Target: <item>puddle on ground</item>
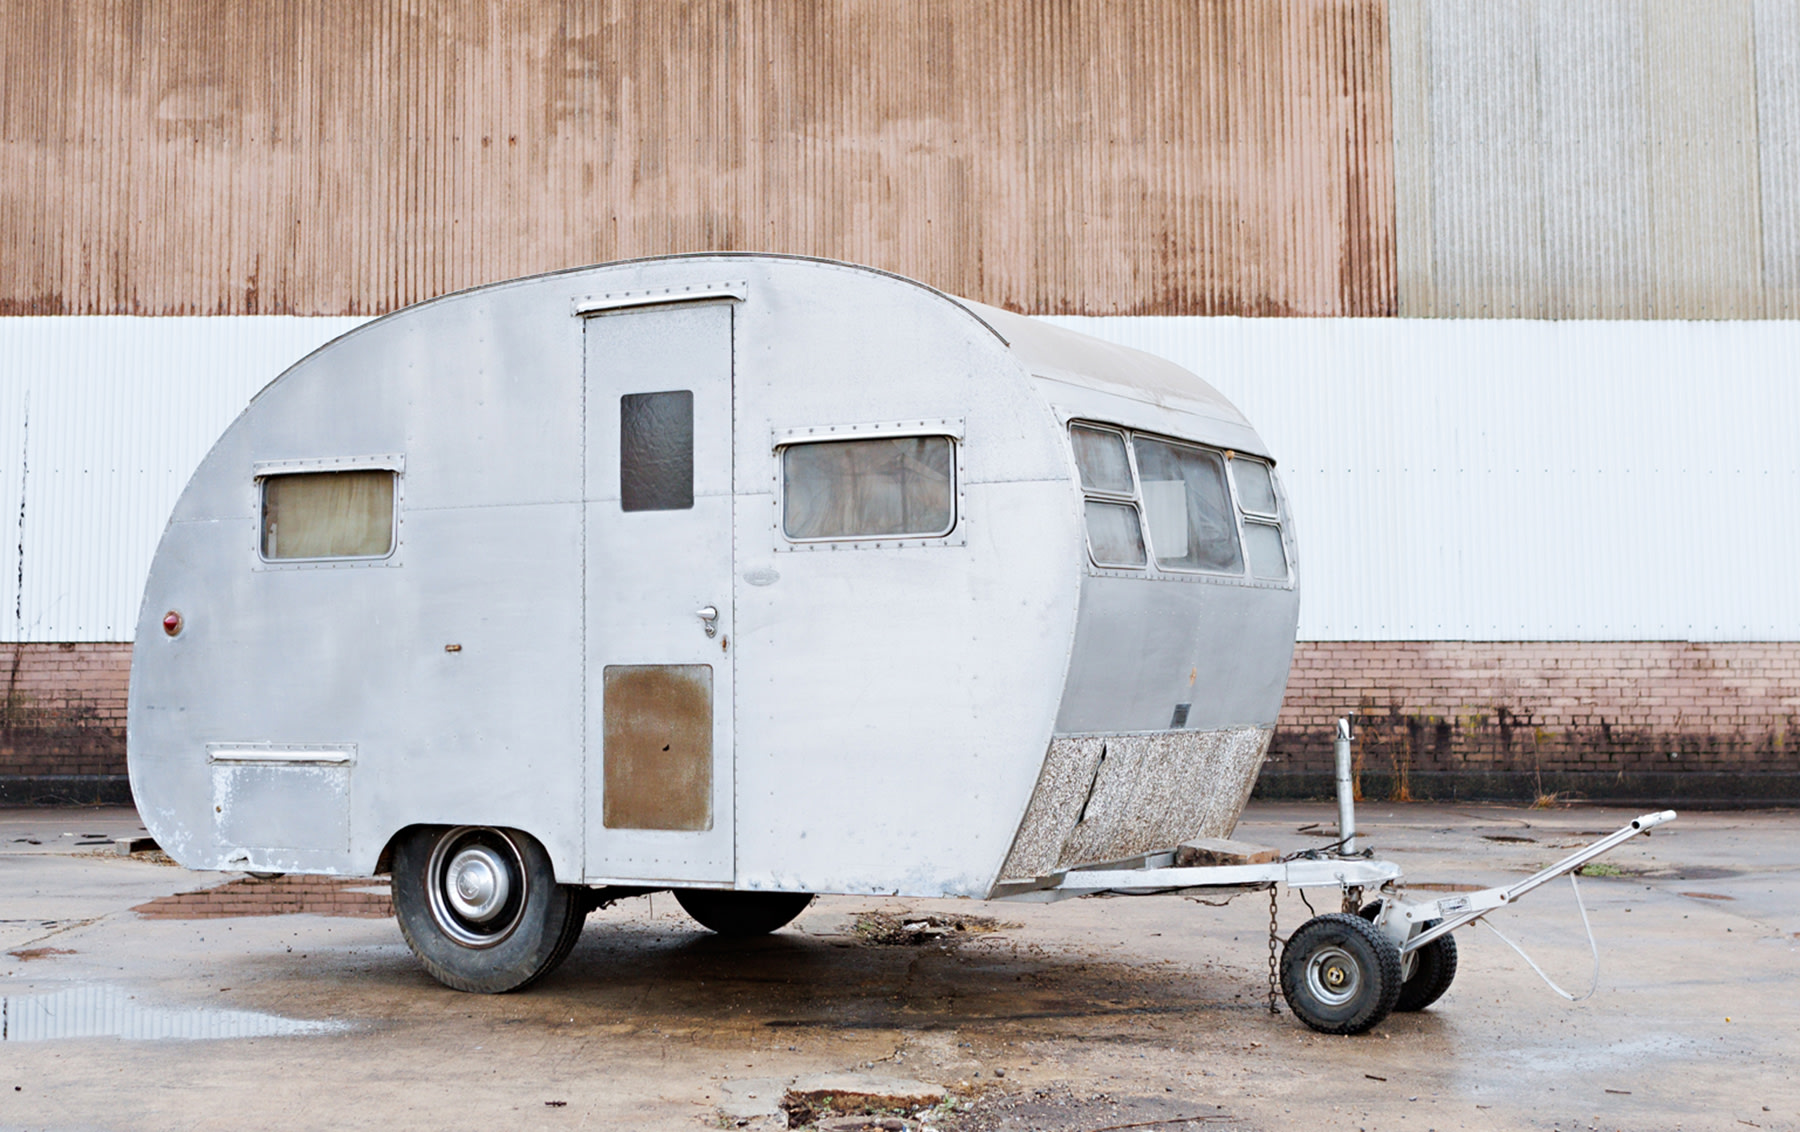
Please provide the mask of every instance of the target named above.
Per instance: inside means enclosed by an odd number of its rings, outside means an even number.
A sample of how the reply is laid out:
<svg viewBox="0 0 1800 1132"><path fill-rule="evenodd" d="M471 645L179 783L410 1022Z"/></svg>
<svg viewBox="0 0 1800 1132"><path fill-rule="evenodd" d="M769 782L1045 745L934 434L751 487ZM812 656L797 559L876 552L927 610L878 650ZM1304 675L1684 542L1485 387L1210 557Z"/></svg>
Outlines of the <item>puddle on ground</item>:
<svg viewBox="0 0 1800 1132"><path fill-rule="evenodd" d="M197 1040L328 1034L350 1029L348 1022L296 1019L255 1012L211 1008L158 1006L142 1001L121 989L103 985L82 985L47 994L0 997L0 1041L33 1041L102 1037L113 1037L130 1040Z"/></svg>

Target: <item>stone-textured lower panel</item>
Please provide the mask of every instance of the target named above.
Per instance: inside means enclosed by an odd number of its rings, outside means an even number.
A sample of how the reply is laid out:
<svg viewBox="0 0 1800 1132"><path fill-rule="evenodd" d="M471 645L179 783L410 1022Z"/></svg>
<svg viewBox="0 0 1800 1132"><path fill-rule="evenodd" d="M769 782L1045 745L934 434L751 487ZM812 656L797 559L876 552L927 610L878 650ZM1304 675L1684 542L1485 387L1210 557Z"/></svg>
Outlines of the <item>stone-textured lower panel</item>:
<svg viewBox="0 0 1800 1132"><path fill-rule="evenodd" d="M1195 837L1226 837L1232 832L1247 800L1272 734L1269 728L1245 727L1214 731L1176 731L1058 737L1051 742L1038 783L1001 874L1001 881L1025 880L1084 865L1101 863L1168 849Z"/></svg>

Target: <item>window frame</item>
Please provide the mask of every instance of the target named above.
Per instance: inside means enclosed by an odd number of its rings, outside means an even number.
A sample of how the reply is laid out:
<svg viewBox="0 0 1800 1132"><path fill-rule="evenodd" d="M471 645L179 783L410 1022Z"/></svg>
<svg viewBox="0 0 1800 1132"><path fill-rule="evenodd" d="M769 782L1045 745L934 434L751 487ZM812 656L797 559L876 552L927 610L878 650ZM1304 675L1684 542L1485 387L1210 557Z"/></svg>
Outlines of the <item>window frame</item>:
<svg viewBox="0 0 1800 1132"><path fill-rule="evenodd" d="M963 523L966 512L964 450L964 422L960 419L936 419L859 424L806 426L774 430L771 434L771 478L773 550L784 553L852 549L890 549L959 546L968 545ZM785 528L785 451L802 444L904 438L942 438L950 443L952 484L950 524L942 533L876 537L867 535L796 538L788 535Z"/></svg>
<svg viewBox="0 0 1800 1132"><path fill-rule="evenodd" d="M1237 548L1241 569L1235 573L1227 570L1163 565L1155 546L1155 536L1148 522L1144 522L1144 532L1150 560L1160 574L1189 575L1225 578L1240 578L1249 576L1248 561L1244 546L1243 517L1229 469L1230 453L1226 450L1152 433L1141 433L1147 440L1176 449L1184 449L1210 454L1219 459L1228 504L1231 509L1238 542ZM1137 472L1138 458L1135 440L1140 433L1134 430L1128 434L1128 445L1140 500L1143 495L1143 480Z"/></svg>
<svg viewBox="0 0 1800 1132"><path fill-rule="evenodd" d="M399 453L354 457L335 457L261 461L253 464L250 491L252 570L265 571L395 567L401 564L401 552L404 545L404 456ZM385 554L364 556L330 556L303 558L268 558L263 552L266 486L269 479L306 474L384 470L393 474L392 542Z"/></svg>
<svg viewBox="0 0 1800 1132"><path fill-rule="evenodd" d="M1084 502L1081 517L1083 539L1091 569L1100 575L1169 581L1218 582L1262 588L1291 589L1295 582L1294 558L1287 528L1291 516L1287 513L1279 483L1274 476L1275 460L1151 430L1071 415L1063 421L1075 489ZM1154 535L1145 520L1136 439L1139 435L1154 442L1211 452L1225 464L1225 480L1237 529L1242 567L1238 573L1164 566L1157 561ZM1086 526L1085 501L1089 499L1108 502L1127 502L1136 507L1148 562L1143 566L1103 565L1095 561ZM1117 433L1124 437L1134 494L1128 497L1084 488L1068 430L1078 427ZM1245 527L1252 522L1277 528L1288 572L1284 578L1259 578L1251 565ZM1238 460L1260 463L1269 470L1277 508L1274 514L1247 510L1241 501L1233 462Z"/></svg>
<svg viewBox="0 0 1800 1132"><path fill-rule="evenodd" d="M1065 423L1065 436L1075 468L1075 483L1084 503L1081 509L1083 538L1090 565L1100 571L1130 572L1128 576L1137 576L1149 569L1154 556L1144 516L1136 457L1129 430L1119 426L1079 419L1071 419ZM1132 509L1136 515L1139 537L1146 560L1136 565L1103 563L1096 557L1086 515L1087 501L1122 504ZM1118 435L1124 448L1131 489L1129 493L1123 494L1085 487L1078 460L1074 455L1072 431L1077 428Z"/></svg>

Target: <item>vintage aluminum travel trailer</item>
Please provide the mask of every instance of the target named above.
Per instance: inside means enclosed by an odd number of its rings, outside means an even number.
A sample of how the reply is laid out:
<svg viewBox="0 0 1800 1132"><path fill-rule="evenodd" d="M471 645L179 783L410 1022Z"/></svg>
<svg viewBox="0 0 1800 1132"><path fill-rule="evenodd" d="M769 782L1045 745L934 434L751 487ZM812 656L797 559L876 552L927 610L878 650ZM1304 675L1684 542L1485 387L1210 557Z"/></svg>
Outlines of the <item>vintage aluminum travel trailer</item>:
<svg viewBox="0 0 1800 1132"><path fill-rule="evenodd" d="M1268 746L1292 658L1298 605L1294 532L1270 452L1244 417L1200 378L1162 360L852 265L791 257L705 254L612 264L481 287L384 316L326 345L271 382L219 439L179 498L150 570L134 649L129 718L130 781L144 822L165 850L189 868L367 876L389 871L404 935L433 975L459 989L501 992L531 983L564 957L592 907L627 893L671 889L701 924L729 933L775 930L817 893L1046 898L1079 890L1080 870L1110 863L1156 864L1181 842L1233 831ZM1331 885L1398 877L1347 861Z"/></svg>

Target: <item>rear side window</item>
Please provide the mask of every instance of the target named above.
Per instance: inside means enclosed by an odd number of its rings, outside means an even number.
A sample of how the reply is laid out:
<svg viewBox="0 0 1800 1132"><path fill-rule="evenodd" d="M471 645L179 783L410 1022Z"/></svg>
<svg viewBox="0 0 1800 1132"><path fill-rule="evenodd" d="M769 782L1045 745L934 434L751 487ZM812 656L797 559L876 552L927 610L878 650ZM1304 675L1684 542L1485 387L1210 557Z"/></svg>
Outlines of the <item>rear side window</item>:
<svg viewBox="0 0 1800 1132"><path fill-rule="evenodd" d="M936 537L948 534L955 525L955 463L952 439L942 436L875 438L793 444L781 448L782 526L787 538L796 540Z"/></svg>
<svg viewBox="0 0 1800 1132"><path fill-rule="evenodd" d="M1071 425L1070 436L1083 489L1090 492L1129 496L1132 492L1132 475L1123 435L1118 432L1081 425Z"/></svg>
<svg viewBox="0 0 1800 1132"><path fill-rule="evenodd" d="M396 473L387 469L269 475L262 481L261 552L264 559L380 558L394 550L395 492Z"/></svg>
<svg viewBox="0 0 1800 1132"><path fill-rule="evenodd" d="M1106 568L1143 568L1147 558L1137 503L1134 479L1124 433L1116 430L1071 423L1069 434L1081 483L1085 496L1084 513L1090 559L1095 565Z"/></svg>
<svg viewBox="0 0 1800 1132"><path fill-rule="evenodd" d="M1235 455L1230 460L1231 474L1236 487L1239 504L1245 515L1244 528L1245 547L1252 574L1259 579L1284 580L1290 575L1279 522L1278 507L1270 466L1259 460Z"/></svg>
<svg viewBox="0 0 1800 1132"><path fill-rule="evenodd" d="M1281 526L1282 517L1271 465L1266 460L1101 424L1070 422L1069 438L1082 491L1089 556L1094 565L1106 569L1141 569L1174 574L1211 574L1285 583L1292 577Z"/></svg>

